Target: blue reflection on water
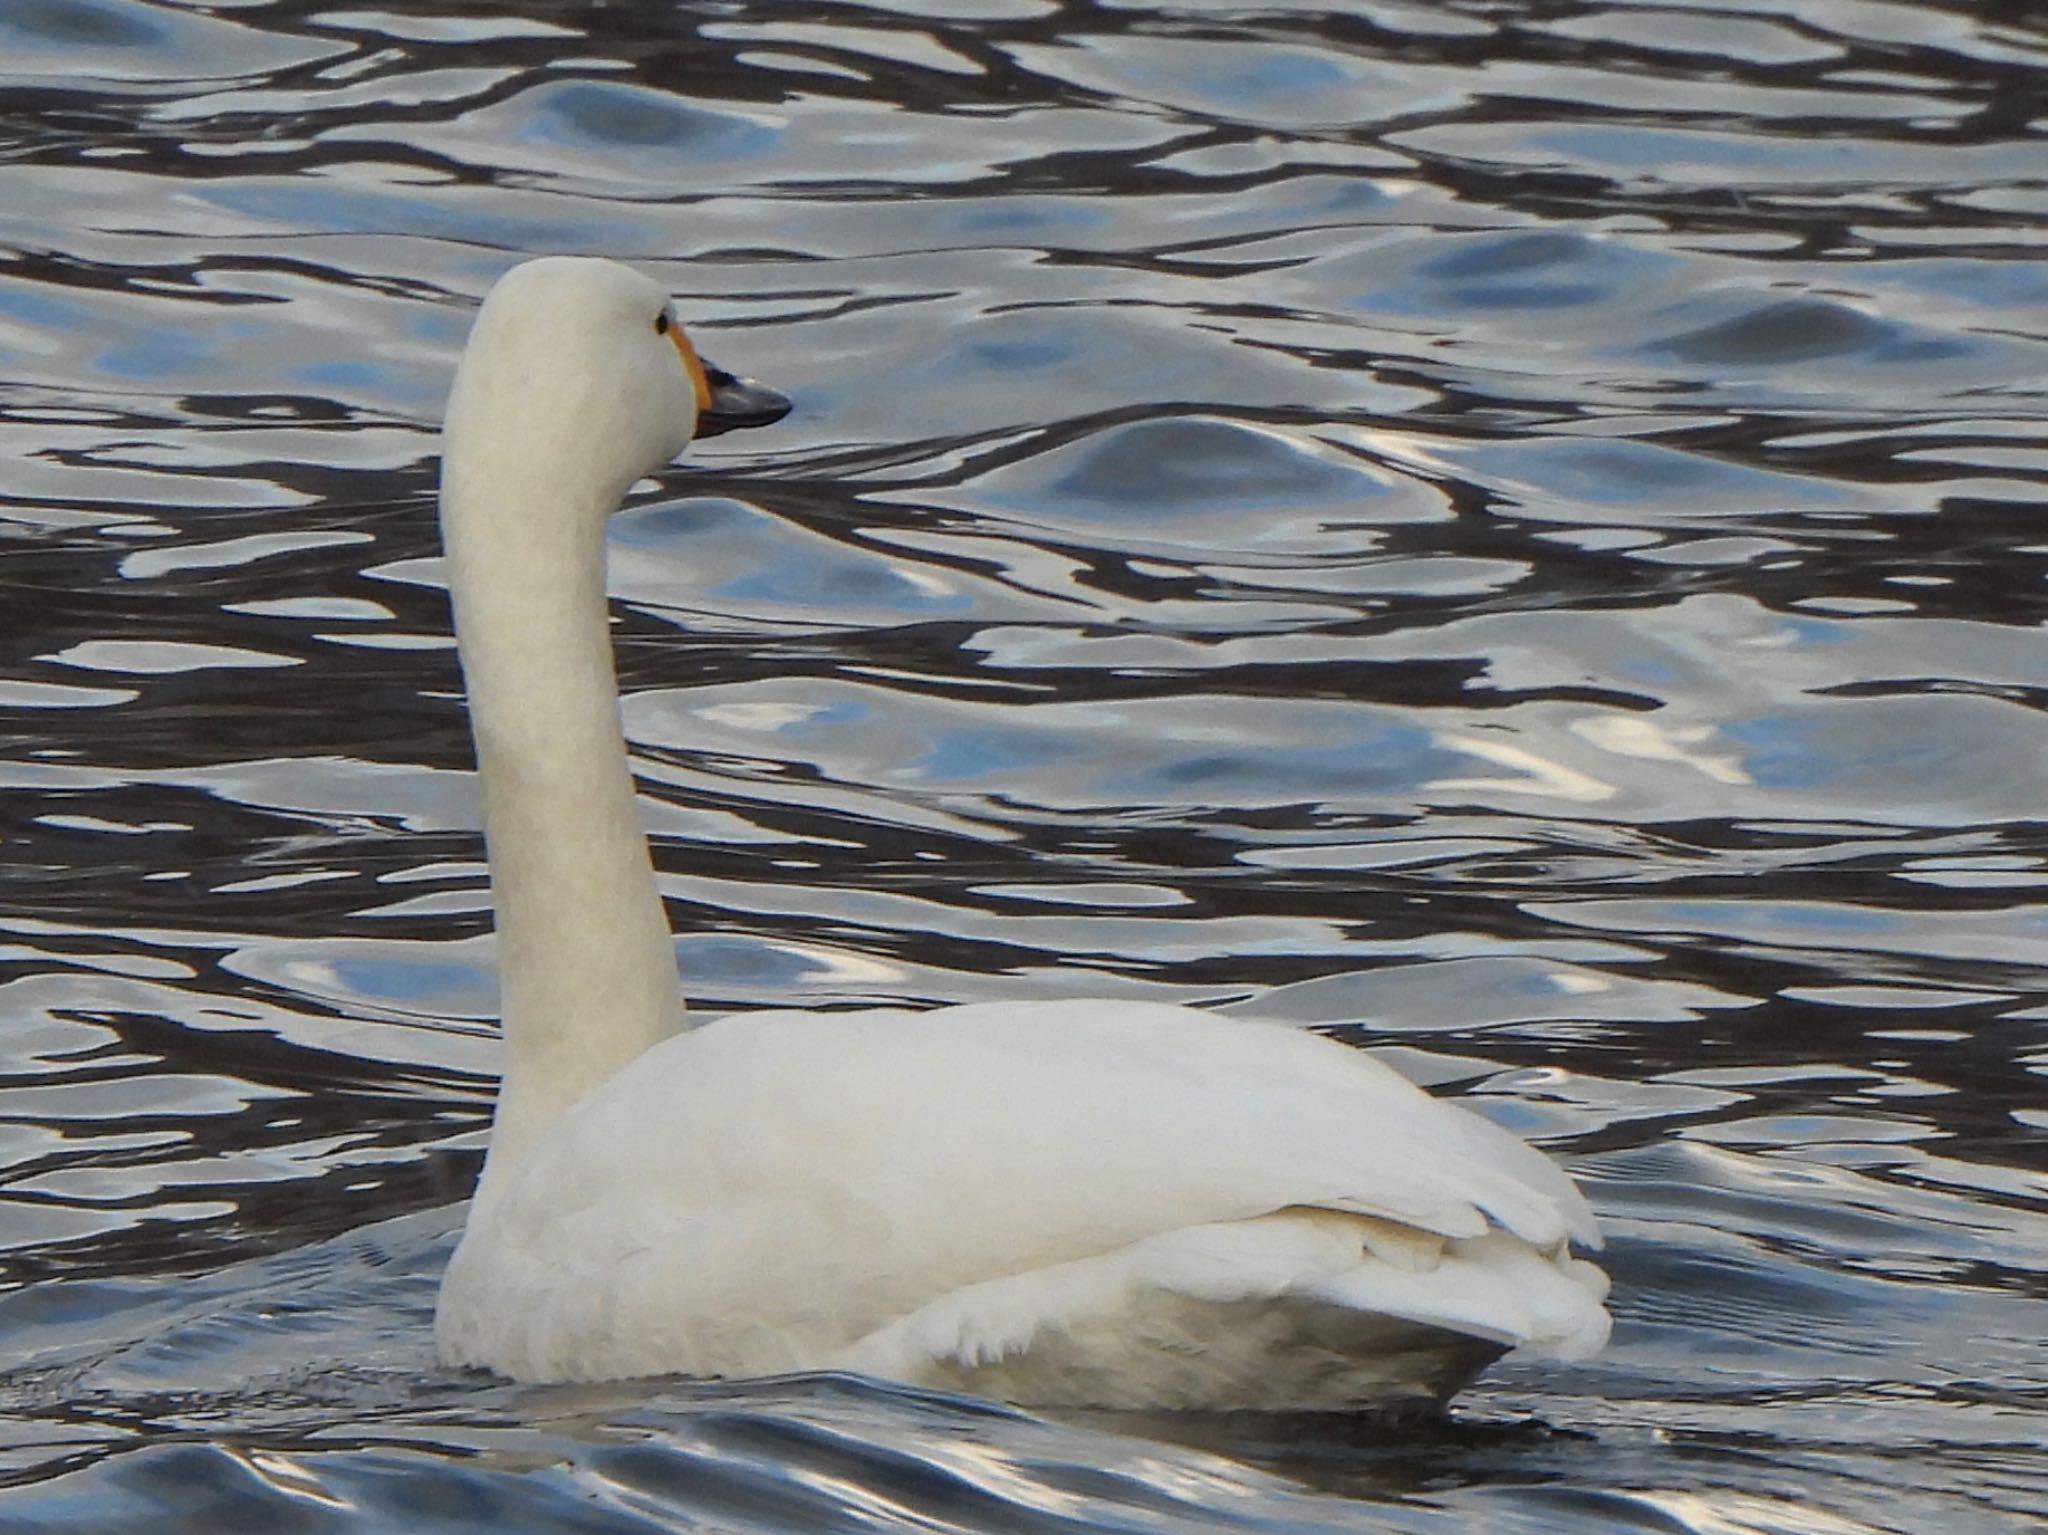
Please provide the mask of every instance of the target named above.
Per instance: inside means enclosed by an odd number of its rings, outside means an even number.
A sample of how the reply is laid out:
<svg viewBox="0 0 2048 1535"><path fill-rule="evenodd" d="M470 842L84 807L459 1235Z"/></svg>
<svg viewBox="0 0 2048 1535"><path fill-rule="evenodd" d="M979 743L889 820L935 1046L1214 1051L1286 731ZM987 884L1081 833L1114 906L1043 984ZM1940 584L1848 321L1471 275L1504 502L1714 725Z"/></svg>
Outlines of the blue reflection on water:
<svg viewBox="0 0 2048 1535"><path fill-rule="evenodd" d="M604 82L576 81L544 85L519 98L524 137L606 152L623 145L636 155L652 155L656 161L726 160L750 156L770 150L780 137L774 128L742 117L688 106L668 93Z"/></svg>

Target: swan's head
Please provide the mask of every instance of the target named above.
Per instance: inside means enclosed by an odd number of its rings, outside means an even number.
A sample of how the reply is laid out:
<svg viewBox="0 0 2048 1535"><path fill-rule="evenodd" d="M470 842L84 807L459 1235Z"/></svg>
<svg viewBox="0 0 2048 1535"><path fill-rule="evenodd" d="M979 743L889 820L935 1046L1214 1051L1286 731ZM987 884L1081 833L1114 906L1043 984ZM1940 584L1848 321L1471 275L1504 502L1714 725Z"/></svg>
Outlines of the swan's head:
<svg viewBox="0 0 2048 1535"><path fill-rule="evenodd" d="M477 316L457 374L447 413L445 452L448 461L475 455L531 483L573 481L610 509L633 482L669 463L696 437L777 420L791 408L785 397L700 360L661 286L629 267L598 258L552 257L525 262L498 279Z"/></svg>

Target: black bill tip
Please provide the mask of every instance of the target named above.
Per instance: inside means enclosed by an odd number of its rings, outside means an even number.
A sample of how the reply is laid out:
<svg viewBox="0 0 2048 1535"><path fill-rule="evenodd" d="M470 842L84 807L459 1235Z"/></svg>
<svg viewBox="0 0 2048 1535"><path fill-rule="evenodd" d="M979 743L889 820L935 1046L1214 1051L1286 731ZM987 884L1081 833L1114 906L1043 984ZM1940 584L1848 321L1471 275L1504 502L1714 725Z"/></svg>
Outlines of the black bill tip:
<svg viewBox="0 0 2048 1535"><path fill-rule="evenodd" d="M711 404L699 411L695 437L701 439L734 430L766 426L782 419L792 408L792 401L777 391L756 381L739 377L707 362L703 366L711 394Z"/></svg>

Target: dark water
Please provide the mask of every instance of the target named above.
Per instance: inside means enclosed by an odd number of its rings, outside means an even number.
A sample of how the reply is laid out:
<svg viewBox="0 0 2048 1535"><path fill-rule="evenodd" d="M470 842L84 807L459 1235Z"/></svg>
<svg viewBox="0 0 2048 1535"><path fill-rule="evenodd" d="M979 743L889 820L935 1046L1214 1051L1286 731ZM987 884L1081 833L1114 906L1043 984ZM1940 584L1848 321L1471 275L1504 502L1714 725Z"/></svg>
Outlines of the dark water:
<svg viewBox="0 0 2048 1535"><path fill-rule="evenodd" d="M2048 637L2048 174L2039 7L1817 0L1605 6L1519 0L1160 6L1030 0L505 6L0 0L0 1262L0 1526L10 1530L1248 1530L1969 1534L2027 1527L2048 1505L2048 1005ZM798 398L783 427L711 444L617 524L614 581L627 708L694 1005L1104 995L1200 1001L1343 1027L1567 1156L1612 1231L1616 1342L1592 1364L1498 1369L1445 1427L1405 1432L1214 1424L1194 1449L1141 1422L1046 1421L844 1380L529 1391L438 1370L427 1338L432 1292L478 1160L493 1071L482 871L430 504L437 409L474 299L515 256L563 249L635 257L676 289L706 351Z"/></svg>

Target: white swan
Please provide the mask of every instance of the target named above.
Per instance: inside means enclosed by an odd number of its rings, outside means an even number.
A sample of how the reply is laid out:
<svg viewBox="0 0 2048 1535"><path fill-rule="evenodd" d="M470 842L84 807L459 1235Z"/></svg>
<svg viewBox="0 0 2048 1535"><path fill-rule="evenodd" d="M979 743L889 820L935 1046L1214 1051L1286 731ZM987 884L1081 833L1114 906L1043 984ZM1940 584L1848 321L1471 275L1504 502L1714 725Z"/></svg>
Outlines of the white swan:
<svg viewBox="0 0 2048 1535"><path fill-rule="evenodd" d="M1200 1409L1332 1409L1440 1401L1510 1346L1577 1357L1605 1341L1605 1274L1567 1248L1599 1239L1585 1200L1553 1162L1477 1116L1433 1099L1360 1052L1298 1029L1157 1004L1072 1001L833 1012L770 1011L685 1026L669 931L641 829L619 720L604 587L604 522L630 485L676 456L699 430L774 420L787 402L700 366L657 285L611 262L552 257L503 277L479 313L447 409L441 515L480 772L503 971L504 1072L491 1151L439 1299L436 1333L444 1360L535 1380L844 1369L1028 1403Z"/></svg>

